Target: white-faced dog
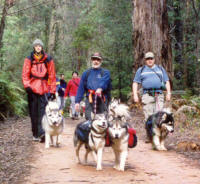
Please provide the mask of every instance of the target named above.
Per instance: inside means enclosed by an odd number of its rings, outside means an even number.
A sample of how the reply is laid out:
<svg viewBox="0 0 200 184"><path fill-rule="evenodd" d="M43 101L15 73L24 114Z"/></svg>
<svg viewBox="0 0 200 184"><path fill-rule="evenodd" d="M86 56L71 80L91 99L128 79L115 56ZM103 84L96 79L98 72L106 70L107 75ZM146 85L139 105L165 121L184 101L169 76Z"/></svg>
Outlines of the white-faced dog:
<svg viewBox="0 0 200 184"><path fill-rule="evenodd" d="M93 156L97 164L96 169L97 170L102 170L102 159L103 149L105 145L105 137L108 126L108 123L106 118L104 114L96 114L94 118L90 124L90 131L84 130L80 128L87 124L89 122L85 122L78 124L75 130L74 137L74 145L76 148L76 155L78 163L82 163L81 162L79 155L79 151L82 145L85 145L86 150L85 157L85 163L87 163L87 158L90 151L92 151ZM86 138L82 138L82 135L80 134L86 134ZM88 135L87 133L88 131Z"/></svg>
<svg viewBox="0 0 200 184"><path fill-rule="evenodd" d="M127 129L128 129L128 125L120 120L119 119L117 120L113 120L109 127L109 135L111 139L111 145L115 155L115 163L114 168L120 171L124 171L126 159L128 154L128 143L129 135Z"/></svg>
<svg viewBox="0 0 200 184"><path fill-rule="evenodd" d="M129 111L128 110L128 106L124 104L120 104L117 100L114 100L111 104L109 110L109 121L110 125L108 131L109 129L109 135L111 139L111 145L115 155L115 163L114 168L121 171L124 171L126 159L128 154L128 143L129 135L128 130L129 126L127 122L128 119L130 119Z"/></svg>
<svg viewBox="0 0 200 184"><path fill-rule="evenodd" d="M46 107L44 116L43 117L42 122L42 126L45 132L45 148L49 148L51 143L52 144L55 146L58 146L59 144L59 136L63 131L64 126L63 117L61 111L59 111L59 107L56 101L49 101ZM55 138L56 140L53 139Z"/></svg>
<svg viewBox="0 0 200 184"><path fill-rule="evenodd" d="M153 149L161 151L165 151L167 150L164 144L165 142L165 140L168 134L173 132L174 130L174 119L172 113L167 112L163 111L159 111L161 112L158 112L149 117L147 121L146 122L145 126L147 134L147 135L152 142L153 146Z"/></svg>

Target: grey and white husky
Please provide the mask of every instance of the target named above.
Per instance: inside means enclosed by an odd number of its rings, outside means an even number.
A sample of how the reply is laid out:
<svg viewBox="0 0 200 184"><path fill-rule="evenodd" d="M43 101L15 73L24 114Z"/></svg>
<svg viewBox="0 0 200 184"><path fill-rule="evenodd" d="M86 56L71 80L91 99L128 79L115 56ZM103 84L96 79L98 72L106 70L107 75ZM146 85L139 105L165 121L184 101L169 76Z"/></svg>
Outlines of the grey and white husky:
<svg viewBox="0 0 200 184"><path fill-rule="evenodd" d="M120 171L124 171L125 167L125 164L128 153L128 143L129 135L128 131L129 125L126 121L130 119L129 109L127 105L123 104L116 100L114 100L113 102L112 100L109 110L109 121L110 125L108 131L109 131L109 135L111 139L111 145L115 155L115 161L114 168Z"/></svg>
<svg viewBox="0 0 200 184"><path fill-rule="evenodd" d="M63 132L64 124L62 113L59 109L59 107L56 101L49 101L46 107L44 116L43 117L42 122L42 126L45 132L45 148L49 148L50 146L50 144L53 144L55 146L59 146L59 137L62 132ZM55 137L55 141L54 139Z"/></svg>
<svg viewBox="0 0 200 184"><path fill-rule="evenodd" d="M105 137L108 126L108 123L105 115L103 114L96 114L90 125L90 130L86 141L81 140L80 136L79 135L79 131L80 131L79 127L85 123L87 122L85 122L78 124L75 130L74 135L74 145L76 149L76 153L77 161L78 163L82 163L81 162L79 155L79 152L82 145L85 145L86 150L85 157L85 163L87 163L87 159L89 152L92 152L94 159L96 162L97 163L96 170L102 170L102 157L103 151L105 144Z"/></svg>

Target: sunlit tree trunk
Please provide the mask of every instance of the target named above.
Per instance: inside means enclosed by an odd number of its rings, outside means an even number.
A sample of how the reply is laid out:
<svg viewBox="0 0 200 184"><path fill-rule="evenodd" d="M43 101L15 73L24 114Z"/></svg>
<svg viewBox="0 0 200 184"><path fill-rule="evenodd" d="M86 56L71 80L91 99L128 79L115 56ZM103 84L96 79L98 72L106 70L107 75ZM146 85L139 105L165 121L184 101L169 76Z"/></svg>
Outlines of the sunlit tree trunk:
<svg viewBox="0 0 200 184"><path fill-rule="evenodd" d="M171 41L169 35L168 15L167 14L166 0L133 0L133 4L134 8L133 13L133 33L134 55L134 72L143 64L144 58L144 54L149 51L154 52L156 60L156 64L161 64L165 68L171 78L172 76L172 58Z"/></svg>

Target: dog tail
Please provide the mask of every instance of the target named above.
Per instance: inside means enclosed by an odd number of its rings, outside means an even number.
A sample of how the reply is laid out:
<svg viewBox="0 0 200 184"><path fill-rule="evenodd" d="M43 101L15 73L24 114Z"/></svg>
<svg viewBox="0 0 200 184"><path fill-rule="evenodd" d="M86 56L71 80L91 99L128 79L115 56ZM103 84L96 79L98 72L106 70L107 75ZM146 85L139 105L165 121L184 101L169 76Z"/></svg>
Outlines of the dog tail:
<svg viewBox="0 0 200 184"><path fill-rule="evenodd" d="M78 137L76 131L76 129L73 137L74 148L75 146L76 148L78 141Z"/></svg>

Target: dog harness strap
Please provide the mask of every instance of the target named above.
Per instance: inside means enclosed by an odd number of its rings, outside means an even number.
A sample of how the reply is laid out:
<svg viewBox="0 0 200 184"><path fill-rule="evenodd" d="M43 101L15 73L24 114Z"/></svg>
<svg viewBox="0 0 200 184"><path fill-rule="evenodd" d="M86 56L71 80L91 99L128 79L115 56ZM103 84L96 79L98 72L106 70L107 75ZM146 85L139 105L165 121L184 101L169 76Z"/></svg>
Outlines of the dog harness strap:
<svg viewBox="0 0 200 184"><path fill-rule="evenodd" d="M105 131L101 132L103 133L97 132L97 131L92 125L91 130L93 131L97 134L101 134L99 135L105 134ZM95 137L97 137L96 135ZM93 136L94 136L94 135L93 134Z"/></svg>

